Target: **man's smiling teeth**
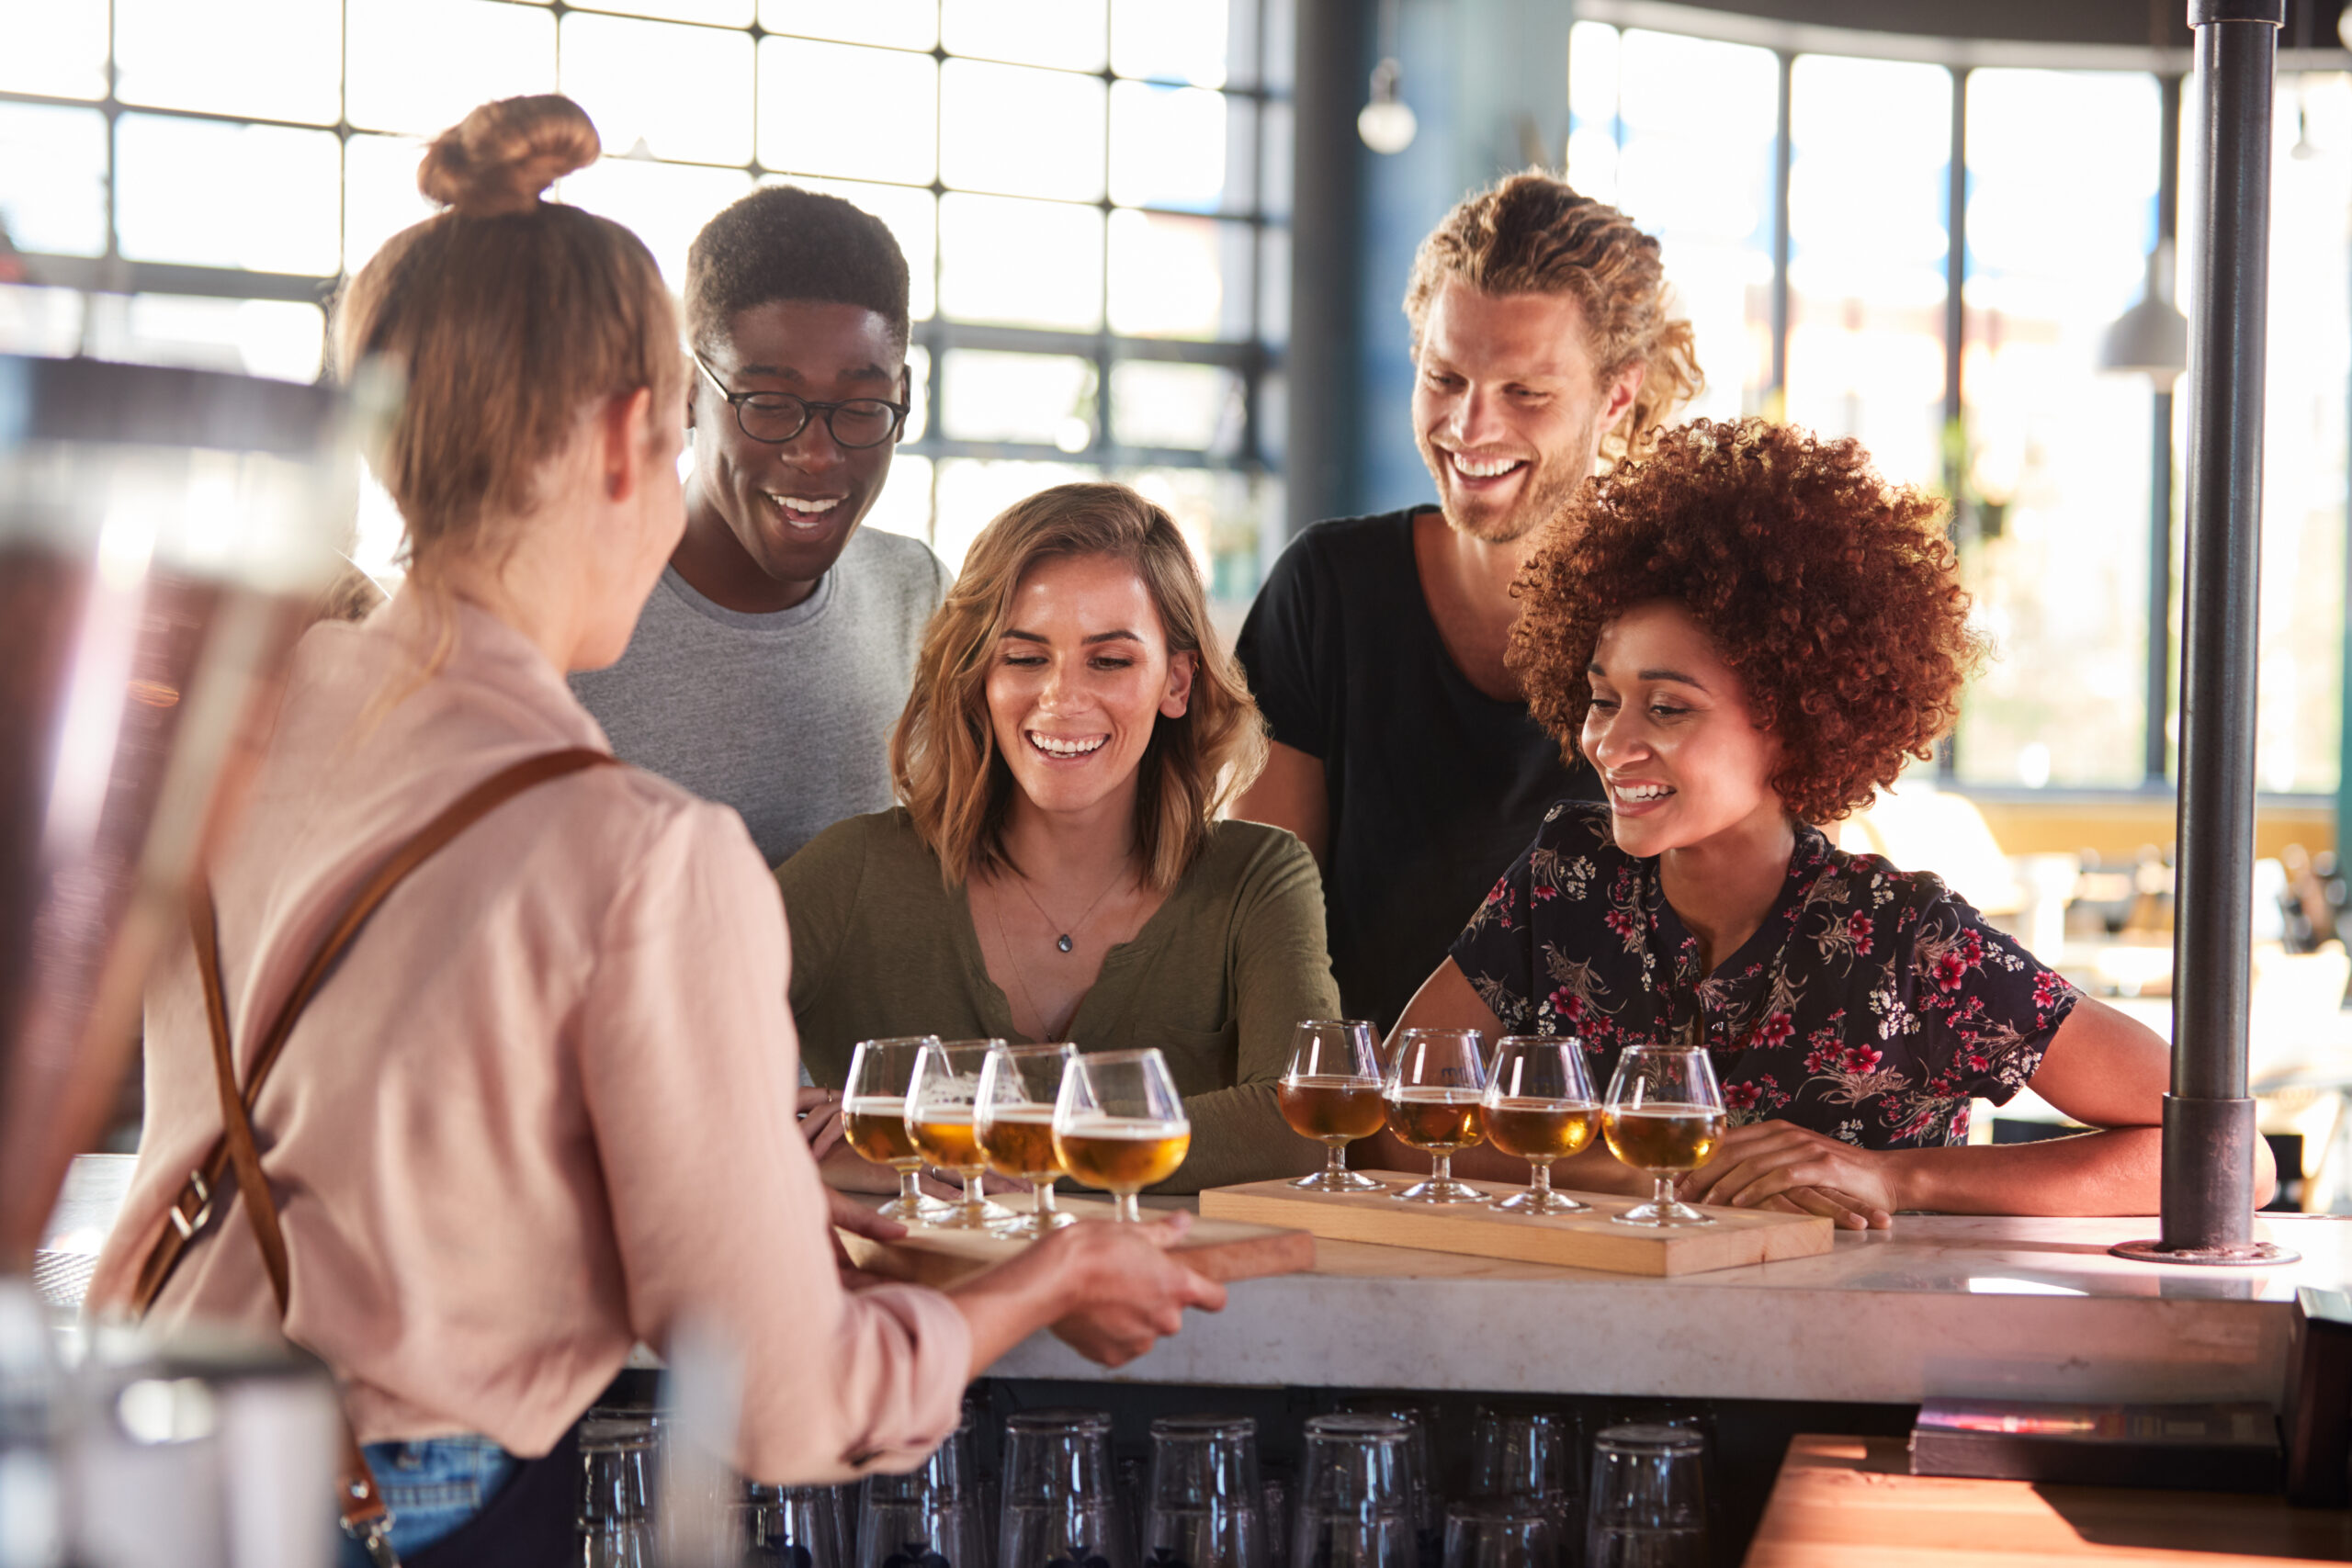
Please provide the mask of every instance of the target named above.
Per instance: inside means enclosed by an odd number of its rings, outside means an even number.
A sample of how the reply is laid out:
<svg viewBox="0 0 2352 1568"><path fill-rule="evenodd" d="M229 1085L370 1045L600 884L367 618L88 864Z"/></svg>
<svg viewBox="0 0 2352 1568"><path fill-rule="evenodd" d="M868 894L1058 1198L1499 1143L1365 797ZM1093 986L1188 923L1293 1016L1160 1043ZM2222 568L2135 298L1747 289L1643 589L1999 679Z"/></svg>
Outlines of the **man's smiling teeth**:
<svg viewBox="0 0 2352 1568"><path fill-rule="evenodd" d="M768 499L778 505L790 516L797 518L812 518L823 515L839 504L840 498L807 499L782 495L775 492L765 492Z"/></svg>
<svg viewBox="0 0 2352 1568"><path fill-rule="evenodd" d="M1620 784L1611 786L1619 798L1629 803L1642 803L1665 797L1674 793L1670 787L1660 784Z"/></svg>
<svg viewBox="0 0 2352 1568"><path fill-rule="evenodd" d="M1046 736L1034 731L1027 734L1033 745L1050 755L1059 757L1076 757L1091 754L1107 742L1108 735L1080 739L1069 739Z"/></svg>
<svg viewBox="0 0 2352 1568"><path fill-rule="evenodd" d="M1465 477L1476 479L1498 477L1521 465L1522 459L1502 457L1488 459L1475 459L1458 452L1451 454L1453 464Z"/></svg>

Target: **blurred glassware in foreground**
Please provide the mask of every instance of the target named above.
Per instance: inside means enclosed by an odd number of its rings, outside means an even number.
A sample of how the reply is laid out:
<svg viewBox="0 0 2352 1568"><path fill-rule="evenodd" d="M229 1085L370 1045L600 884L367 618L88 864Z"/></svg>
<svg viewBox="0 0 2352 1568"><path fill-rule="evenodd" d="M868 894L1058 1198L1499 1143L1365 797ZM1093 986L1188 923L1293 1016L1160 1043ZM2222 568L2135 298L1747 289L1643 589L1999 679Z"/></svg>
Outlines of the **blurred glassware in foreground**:
<svg viewBox="0 0 2352 1568"><path fill-rule="evenodd" d="M863 1483L855 1540L857 1568L988 1568L981 1527L982 1503L973 1468L969 1414L953 1435L913 1470L899 1474L871 1473Z"/></svg>
<svg viewBox="0 0 2352 1568"><path fill-rule="evenodd" d="M1346 1414L1312 1417L1304 1425L1304 1456L1297 1478L1290 1555L1292 1568L1416 1568L1419 1559L1412 1521L1412 1500L1406 1472L1407 1427L1403 1422L1385 1416Z"/></svg>

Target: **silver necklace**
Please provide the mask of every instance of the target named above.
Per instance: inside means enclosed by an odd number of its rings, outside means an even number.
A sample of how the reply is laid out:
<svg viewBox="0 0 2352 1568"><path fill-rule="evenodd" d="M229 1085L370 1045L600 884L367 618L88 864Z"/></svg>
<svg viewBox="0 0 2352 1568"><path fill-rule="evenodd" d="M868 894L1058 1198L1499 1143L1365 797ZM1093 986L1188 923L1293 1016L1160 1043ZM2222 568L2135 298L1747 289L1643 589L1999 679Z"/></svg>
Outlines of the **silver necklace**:
<svg viewBox="0 0 2352 1568"><path fill-rule="evenodd" d="M1067 954L1074 950L1073 931L1083 928L1094 911L1125 879L1124 869L1098 896L1076 921L1057 934L1056 945L1060 952ZM1043 907L1030 888L1025 874L1015 870L1016 884L1051 930L1060 925Z"/></svg>

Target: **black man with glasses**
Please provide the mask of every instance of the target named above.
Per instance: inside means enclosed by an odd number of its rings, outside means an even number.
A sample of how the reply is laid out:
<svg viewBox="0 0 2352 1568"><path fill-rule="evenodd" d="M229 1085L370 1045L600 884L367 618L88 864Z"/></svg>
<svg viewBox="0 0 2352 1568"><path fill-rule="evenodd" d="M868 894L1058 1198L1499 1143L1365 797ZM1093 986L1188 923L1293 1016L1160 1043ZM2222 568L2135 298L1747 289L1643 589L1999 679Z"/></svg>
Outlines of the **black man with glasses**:
<svg viewBox="0 0 2352 1568"><path fill-rule="evenodd" d="M772 865L835 821L891 805L887 738L909 695L920 636L948 584L947 571L922 541L861 525L882 490L910 408L908 269L899 247L880 221L838 197L774 186L736 202L706 225L690 248L685 290L687 333L696 367L686 412L692 448L685 532L617 664L571 677L574 693L604 727L618 756L739 811Z"/></svg>

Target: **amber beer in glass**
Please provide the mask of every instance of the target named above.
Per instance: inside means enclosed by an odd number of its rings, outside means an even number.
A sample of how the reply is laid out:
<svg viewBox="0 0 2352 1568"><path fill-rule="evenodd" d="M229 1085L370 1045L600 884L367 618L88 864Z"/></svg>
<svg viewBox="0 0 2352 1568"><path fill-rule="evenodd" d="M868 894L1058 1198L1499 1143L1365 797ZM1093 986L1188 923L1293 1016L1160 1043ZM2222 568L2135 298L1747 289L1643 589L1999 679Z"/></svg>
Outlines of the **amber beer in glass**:
<svg viewBox="0 0 2352 1568"><path fill-rule="evenodd" d="M945 1229L989 1229L1014 1220L1013 1212L984 1197L980 1184L989 1168L978 1136L976 1108L980 1076L990 1050L1004 1043L1001 1040L943 1042L928 1042L920 1054L906 1095L906 1125L916 1149L931 1163L955 1170L964 1180L964 1197L933 1223Z"/></svg>
<svg viewBox="0 0 2352 1568"><path fill-rule="evenodd" d="M1498 1204L1504 1211L1529 1213L1589 1213L1590 1206L1551 1189L1551 1164L1582 1151L1593 1140L1600 1115L1585 1066L1583 1043L1573 1037L1507 1036L1498 1043L1484 1101L1486 1137L1500 1152L1530 1162L1530 1189Z"/></svg>
<svg viewBox="0 0 2352 1568"><path fill-rule="evenodd" d="M1053 1121L1054 1143L1062 1166L1077 1181L1114 1193L1114 1219L1132 1222L1141 1220L1136 1192L1173 1176L1189 1152L1190 1122L1159 1050L1147 1049L1080 1055L1066 1065Z"/></svg>
<svg viewBox="0 0 2352 1568"><path fill-rule="evenodd" d="M910 1224L929 1224L947 1214L950 1206L920 1191L920 1172L924 1162L909 1129L905 1113L907 1089L923 1046L937 1043L936 1036L873 1039L857 1043L851 1062L842 1104L843 1135L853 1151L870 1163L889 1167L899 1175L899 1194L878 1211L887 1217Z"/></svg>
<svg viewBox="0 0 2352 1568"><path fill-rule="evenodd" d="M1382 1183L1345 1168L1345 1149L1351 1141L1375 1134L1385 1122L1384 1086L1372 1024L1364 1021L1307 1021L1295 1025L1291 1059L1277 1090L1278 1104L1289 1126L1303 1136L1325 1143L1328 1152L1326 1169L1292 1183L1297 1189L1334 1192L1383 1190Z"/></svg>
<svg viewBox="0 0 2352 1568"><path fill-rule="evenodd" d="M1402 1142L1432 1155L1431 1179L1407 1188L1396 1196L1402 1201L1439 1203L1486 1202L1488 1195L1450 1176L1450 1155L1479 1142L1484 1135L1484 1092L1487 1085L1482 1036L1476 1030L1412 1029L1402 1032L1384 1089L1386 1125Z"/></svg>
<svg viewBox="0 0 2352 1568"><path fill-rule="evenodd" d="M982 1068L976 1102L976 1124L982 1155L997 1174L1031 1183L1034 1195L1031 1213L1001 1228L1002 1235L1034 1236L1071 1223L1073 1218L1054 1207L1054 1182L1064 1171L1054 1144L1052 1120L1062 1077L1076 1050L1068 1043L1017 1046L1001 1044L991 1049Z"/></svg>
<svg viewBox="0 0 2352 1568"><path fill-rule="evenodd" d="M1602 1120L1603 1135L1618 1160L1650 1175L1655 1182L1654 1200L1612 1217L1621 1223L1651 1226L1688 1225L1715 1223L1713 1217L1673 1198L1673 1181L1712 1159L1727 1129L1727 1117L1708 1053L1698 1047L1635 1046L1623 1052L1609 1089Z"/></svg>

